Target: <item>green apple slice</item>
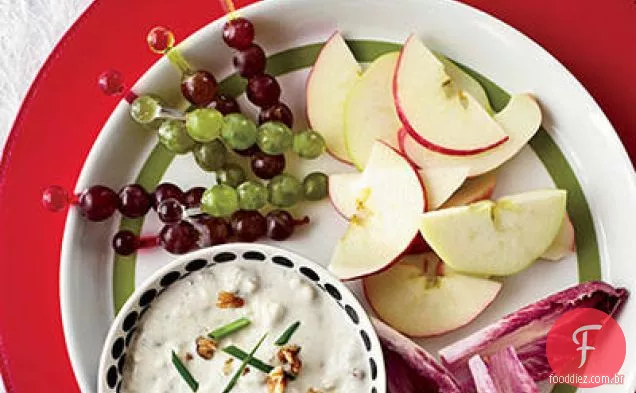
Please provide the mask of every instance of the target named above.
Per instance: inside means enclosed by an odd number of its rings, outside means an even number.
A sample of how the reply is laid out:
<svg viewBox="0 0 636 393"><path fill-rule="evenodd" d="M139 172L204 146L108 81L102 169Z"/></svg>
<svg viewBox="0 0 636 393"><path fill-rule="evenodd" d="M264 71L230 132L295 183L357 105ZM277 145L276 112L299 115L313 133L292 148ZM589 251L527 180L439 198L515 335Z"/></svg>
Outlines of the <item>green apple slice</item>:
<svg viewBox="0 0 636 393"><path fill-rule="evenodd" d="M351 90L346 101L344 113L345 133L345 139L348 153L353 163L359 170L363 170L369 157L374 140L382 140L393 146L397 146L397 130L401 127L401 123L397 115L392 94L392 82L395 68L400 52L393 52L378 57L367 69Z"/></svg>
<svg viewBox="0 0 636 393"><path fill-rule="evenodd" d="M426 213L422 216L420 230L425 240L444 262L458 272L480 275L508 276L525 269L537 259L549 248L559 231L566 211L566 192L562 190L538 190L506 197L496 201L482 201L467 206L450 208Z"/></svg>

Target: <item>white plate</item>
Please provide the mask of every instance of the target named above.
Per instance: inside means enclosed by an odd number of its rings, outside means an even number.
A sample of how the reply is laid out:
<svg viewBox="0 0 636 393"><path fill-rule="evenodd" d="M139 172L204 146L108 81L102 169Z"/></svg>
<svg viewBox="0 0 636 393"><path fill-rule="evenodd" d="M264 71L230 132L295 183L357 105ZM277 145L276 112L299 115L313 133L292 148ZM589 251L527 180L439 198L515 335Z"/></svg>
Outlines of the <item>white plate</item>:
<svg viewBox="0 0 636 393"><path fill-rule="evenodd" d="M272 0L247 7L240 13L254 21L257 31L256 41L263 46L269 55L291 48L323 41L337 28L348 38L401 43L414 31L432 48L480 72L509 92L532 92L542 104L546 118L544 125L568 161L584 191L593 220L604 281L636 290L636 266L633 262L631 225L636 218L636 185L633 168L611 125L592 98L567 70L534 42L500 21L462 4L441 0L402 0L398 2L382 0ZM86 222L73 210L68 217L62 250L61 277L61 306L65 335L71 361L82 391L95 393L99 355L104 338L113 319L113 255L109 241L120 223L118 218L99 224ZM126 103L122 101L105 125L86 162L77 185L77 191L98 182L115 188L133 182L156 143L155 135L140 128L130 120ZM577 282L577 255L558 263L539 262L523 273L505 280L504 289L492 306L470 325L450 334L421 342L428 349L433 351L470 333L527 303ZM281 245L325 265L344 223L326 201L302 208L313 220L311 227ZM222 21L215 21L187 39L180 47L193 64L211 71L221 79L231 73L231 53L221 40ZM554 185L549 173L532 150L527 148L503 169L496 192L500 194ZM154 92L175 105L179 103L178 74L163 58L133 88L138 93ZM176 158L163 178L186 188L195 185L211 185L214 178L198 169L190 156ZM283 99L294 109L298 127L304 120L304 82L307 70L301 70L279 78L283 88ZM160 251L141 253L137 262L135 282L139 283L174 257ZM636 387L636 351L628 351L622 371L627 385L599 387L598 392L633 392ZM619 321L626 334L628 348L636 348L636 303L629 301ZM313 164L327 172L350 169L327 157ZM160 225L150 213L143 232L156 232ZM251 106L241 99L244 111Z"/></svg>

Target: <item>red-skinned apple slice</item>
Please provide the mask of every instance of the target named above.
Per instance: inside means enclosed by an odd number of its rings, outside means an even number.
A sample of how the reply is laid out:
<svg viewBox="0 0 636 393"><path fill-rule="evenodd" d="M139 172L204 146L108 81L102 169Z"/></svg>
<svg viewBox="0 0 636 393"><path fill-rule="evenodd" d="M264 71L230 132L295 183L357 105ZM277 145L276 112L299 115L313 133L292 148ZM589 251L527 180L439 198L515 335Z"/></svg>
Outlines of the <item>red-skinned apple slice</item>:
<svg viewBox="0 0 636 393"><path fill-rule="evenodd" d="M340 161L350 163L344 139L344 105L348 94L359 78L361 72L361 68L341 35L337 31L323 46L308 77L306 89L307 109L307 116L309 124L325 138L328 152Z"/></svg>
<svg viewBox="0 0 636 393"><path fill-rule="evenodd" d="M394 76L393 91L397 113L405 128L417 142L431 150L448 155L472 155L487 151L507 141L508 137L503 129L488 113L471 94L461 89L457 85L445 71L443 63L415 36L411 35L402 48Z"/></svg>
<svg viewBox="0 0 636 393"><path fill-rule="evenodd" d="M492 196L495 186L496 186L497 176L495 171L483 174L477 177L467 179L457 191L448 199L444 203L440 208L444 208L467 205L479 201L488 199Z"/></svg>
<svg viewBox="0 0 636 393"><path fill-rule="evenodd" d="M378 141L373 145L370 157L360 180L363 186L356 197L356 210L351 219L348 228L336 245L329 267L330 271L343 280L358 278L375 273L389 266L408 248L418 232L420 217L426 206L426 192L418 174L404 156L383 142Z"/></svg>
<svg viewBox="0 0 636 393"><path fill-rule="evenodd" d="M426 210L435 210L451 197L455 191L459 189L466 179L468 168L464 167L453 167L449 168L428 168L424 170L419 170L418 173L425 187L426 191L427 206ZM362 174L354 173L343 173L329 176L329 197L332 204L338 213L344 218L348 220L356 213L356 199L364 187L362 180Z"/></svg>
<svg viewBox="0 0 636 393"><path fill-rule="evenodd" d="M407 256L388 270L366 278L363 281L365 295L369 303L380 319L397 330L411 337L425 337L439 335L456 329L474 320L495 298L501 288L501 283L488 279L457 274L443 264L433 252L426 254Z"/></svg>
<svg viewBox="0 0 636 393"><path fill-rule="evenodd" d="M469 176L474 177L496 169L519 152L539 129L542 118L540 107L532 96L527 94L520 94L511 97L507 106L494 116L495 121L504 129L509 138L507 142L491 150L472 156L452 156L436 152L421 145L405 130L400 130L398 134L400 149L415 165L421 168L433 166L449 167L454 166L470 166Z"/></svg>

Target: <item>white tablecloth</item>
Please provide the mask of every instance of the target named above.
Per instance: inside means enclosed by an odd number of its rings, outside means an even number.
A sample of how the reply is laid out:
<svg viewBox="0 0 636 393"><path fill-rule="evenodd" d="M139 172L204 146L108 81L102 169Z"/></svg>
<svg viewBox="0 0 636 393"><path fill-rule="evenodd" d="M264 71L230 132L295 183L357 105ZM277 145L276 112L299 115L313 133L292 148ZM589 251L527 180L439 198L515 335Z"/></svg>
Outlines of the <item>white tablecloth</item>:
<svg viewBox="0 0 636 393"><path fill-rule="evenodd" d="M0 0L0 147L3 147L18 109L34 77L44 61L62 35L92 0ZM4 388L0 379L0 393L4 393Z"/></svg>

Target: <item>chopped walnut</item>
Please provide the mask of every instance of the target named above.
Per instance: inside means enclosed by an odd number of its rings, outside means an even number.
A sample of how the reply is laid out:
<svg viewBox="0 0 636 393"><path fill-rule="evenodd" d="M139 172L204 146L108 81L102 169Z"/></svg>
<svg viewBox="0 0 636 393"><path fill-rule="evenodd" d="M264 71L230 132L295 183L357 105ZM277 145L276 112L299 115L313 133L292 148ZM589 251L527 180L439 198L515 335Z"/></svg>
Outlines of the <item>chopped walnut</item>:
<svg viewBox="0 0 636 393"><path fill-rule="evenodd" d="M214 353L217 349L217 342L212 339L201 336L196 339L196 343L197 351L198 355L204 359L209 360L213 357Z"/></svg>
<svg viewBox="0 0 636 393"><path fill-rule="evenodd" d="M365 372L362 370L355 368L354 370L353 368L352 375L353 377L361 380L365 378Z"/></svg>
<svg viewBox="0 0 636 393"><path fill-rule="evenodd" d="M193 359L193 355L192 354L188 352L187 354L186 352L185 359L187 361L191 361Z"/></svg>
<svg viewBox="0 0 636 393"><path fill-rule="evenodd" d="M224 363L223 372L225 376L231 375L230 374L232 370L233 358L228 358Z"/></svg>
<svg viewBox="0 0 636 393"><path fill-rule="evenodd" d="M283 368L279 366L275 368L268 374L266 378L266 382L268 393L284 393L287 383L286 377Z"/></svg>
<svg viewBox="0 0 636 393"><path fill-rule="evenodd" d="M288 366L286 371L290 372L293 375L297 375L300 373L302 366L302 362L300 359L299 354L301 350L301 347L297 345L285 345L279 350L277 355L278 359L283 365Z"/></svg>
<svg viewBox="0 0 636 393"><path fill-rule="evenodd" d="M239 308L243 307L245 303L244 299L238 296L232 292L221 291L218 295L217 302L216 304L218 308Z"/></svg>

